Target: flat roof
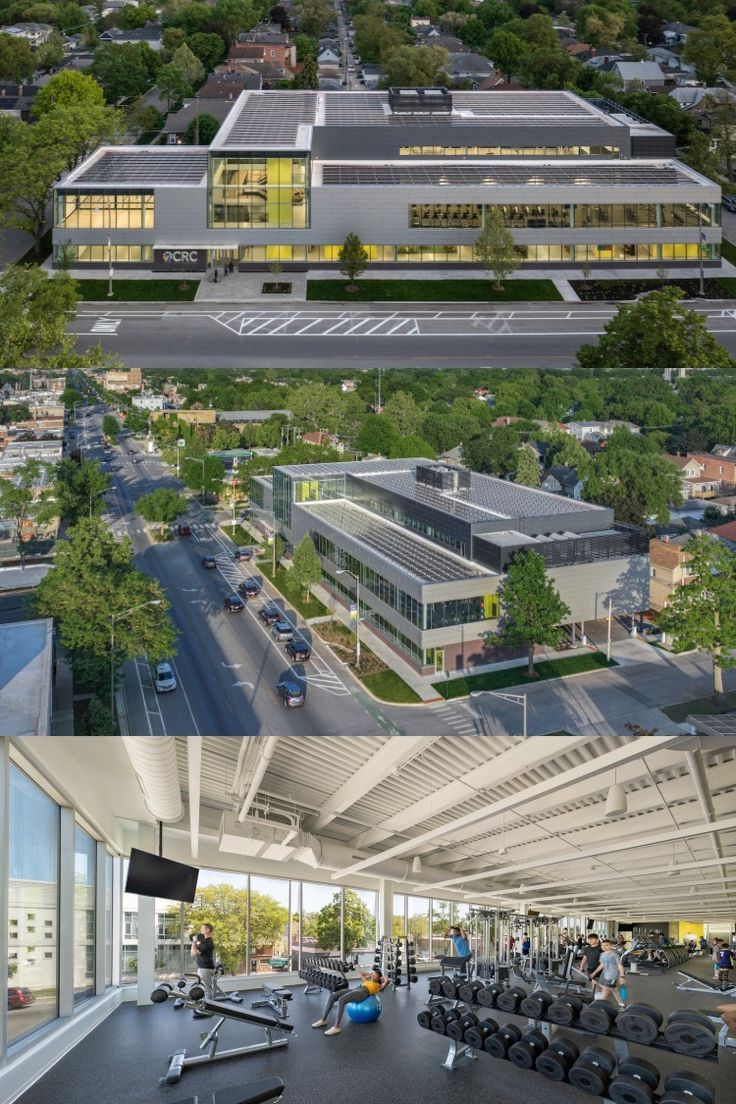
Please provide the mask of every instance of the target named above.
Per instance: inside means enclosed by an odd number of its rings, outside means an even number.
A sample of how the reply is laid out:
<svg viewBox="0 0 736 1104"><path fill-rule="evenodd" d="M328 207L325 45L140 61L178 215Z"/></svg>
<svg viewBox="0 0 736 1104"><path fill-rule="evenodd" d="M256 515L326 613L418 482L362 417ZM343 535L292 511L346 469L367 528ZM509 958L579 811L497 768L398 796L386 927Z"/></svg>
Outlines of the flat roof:
<svg viewBox="0 0 736 1104"><path fill-rule="evenodd" d="M250 149L309 149L311 142L311 126L315 120L317 94L313 92L249 91L241 94L221 127L210 148L215 151Z"/></svg>
<svg viewBox="0 0 736 1104"><path fill-rule="evenodd" d="M51 618L0 624L0 736L51 736L52 665L53 655L53 622Z"/></svg>
<svg viewBox="0 0 736 1104"><path fill-rule="evenodd" d="M195 185L203 182L207 175L208 154L207 147L157 146L141 146L137 147L103 147L64 181L61 190L77 184L131 185L152 186L157 184L178 185Z"/></svg>
<svg viewBox="0 0 736 1104"><path fill-rule="evenodd" d="M361 161L323 162L321 166L321 183L325 185L352 186L569 186L578 188L593 187L677 187L713 184L675 161L570 159L562 160L494 159L475 161L412 161L408 163L386 160L377 163Z"/></svg>
<svg viewBox="0 0 736 1104"><path fill-rule="evenodd" d="M352 537L387 561L422 583L433 584L493 576L497 574L489 569L477 567L469 561L444 549L369 511L348 500L340 499L295 504L322 520L335 530Z"/></svg>

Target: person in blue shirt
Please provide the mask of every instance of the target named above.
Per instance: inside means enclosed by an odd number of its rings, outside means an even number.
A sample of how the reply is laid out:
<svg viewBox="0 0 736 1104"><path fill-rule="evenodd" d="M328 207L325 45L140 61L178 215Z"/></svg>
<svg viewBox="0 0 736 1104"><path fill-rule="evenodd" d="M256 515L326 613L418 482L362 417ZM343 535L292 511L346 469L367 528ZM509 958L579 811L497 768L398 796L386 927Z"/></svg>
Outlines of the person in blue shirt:
<svg viewBox="0 0 736 1104"><path fill-rule="evenodd" d="M470 958L471 954L468 933L459 926L452 926L446 933L445 938L451 940L453 945L454 955L450 956L441 956L440 961L443 965L463 967Z"/></svg>

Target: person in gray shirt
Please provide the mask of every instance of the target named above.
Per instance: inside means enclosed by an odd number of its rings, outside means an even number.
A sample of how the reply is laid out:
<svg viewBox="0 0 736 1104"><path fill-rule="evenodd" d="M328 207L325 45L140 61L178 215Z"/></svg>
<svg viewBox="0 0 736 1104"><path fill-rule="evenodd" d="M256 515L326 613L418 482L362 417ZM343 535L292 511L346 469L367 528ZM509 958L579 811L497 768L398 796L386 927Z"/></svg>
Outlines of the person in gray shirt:
<svg viewBox="0 0 736 1104"><path fill-rule="evenodd" d="M625 980L625 972L620 957L616 952L610 939L602 939L602 952L599 965L590 976L593 983L600 988L600 993L596 995L597 999L606 999L613 994L620 1008L625 1008L625 1003L618 990Z"/></svg>

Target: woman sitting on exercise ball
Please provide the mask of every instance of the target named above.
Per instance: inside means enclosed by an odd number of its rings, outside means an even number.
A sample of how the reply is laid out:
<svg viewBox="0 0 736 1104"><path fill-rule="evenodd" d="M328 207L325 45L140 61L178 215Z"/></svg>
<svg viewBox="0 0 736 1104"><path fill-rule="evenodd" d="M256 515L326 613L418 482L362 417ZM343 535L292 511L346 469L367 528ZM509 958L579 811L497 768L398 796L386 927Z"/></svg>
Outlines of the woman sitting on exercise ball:
<svg viewBox="0 0 736 1104"><path fill-rule="evenodd" d="M312 1024L315 1029L326 1025L333 1005L337 1004L338 1008L337 1017L335 1025L326 1031L325 1035L331 1036L341 1033L341 1023L347 1004L352 1003L360 1003L384 990L389 984L389 979L384 977L381 970L376 969L369 973L359 972L364 982L357 988L331 992L327 1000L321 1019Z"/></svg>

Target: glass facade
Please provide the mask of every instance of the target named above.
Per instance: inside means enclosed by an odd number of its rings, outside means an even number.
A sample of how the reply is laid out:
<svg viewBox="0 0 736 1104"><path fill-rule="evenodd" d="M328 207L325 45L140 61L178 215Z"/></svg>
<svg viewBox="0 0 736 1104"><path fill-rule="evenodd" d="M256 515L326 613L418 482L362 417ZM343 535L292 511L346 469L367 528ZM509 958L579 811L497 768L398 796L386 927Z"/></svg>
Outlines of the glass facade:
<svg viewBox="0 0 736 1104"><path fill-rule="evenodd" d="M250 945L250 973L275 973L291 968L289 945L290 880L250 875L248 928Z"/></svg>
<svg viewBox="0 0 736 1104"><path fill-rule="evenodd" d="M310 224L309 215L309 190L308 155L270 155L211 156L209 166L209 180L208 225L212 228L247 228L260 227L283 228L308 228Z"/></svg>
<svg viewBox="0 0 736 1104"><path fill-rule="evenodd" d="M153 229L155 224L155 211L154 196L153 192L91 193L71 191L56 193L55 227L81 229L112 229L117 230L140 229Z"/></svg>
<svg viewBox="0 0 736 1104"><path fill-rule="evenodd" d="M620 147L609 145L600 146L582 145L556 146L530 146L512 147L467 145L461 146L414 145L400 147L399 152L400 156L415 157L542 157L578 157L582 156L613 157L620 157Z"/></svg>
<svg viewBox="0 0 736 1104"><path fill-rule="evenodd" d="M70 246L63 243L55 243L54 248L54 260L59 261L65 259L70 262L107 264L111 258L114 264L153 263L153 249L152 245L132 244L121 245L113 243L110 248L105 244L92 245L76 243Z"/></svg>
<svg viewBox="0 0 736 1104"><path fill-rule="evenodd" d="M74 1002L78 1003L92 996L94 992L96 924L96 845L94 839L77 824L74 833Z"/></svg>
<svg viewBox="0 0 736 1104"><path fill-rule="evenodd" d="M501 212L506 227L513 229L606 228L665 227L687 228L720 225L720 205L684 203L680 204L609 204L587 205L551 204L506 204L485 206L478 204L409 204L408 213L409 228L438 228L467 229L480 228L484 220L484 210Z"/></svg>
<svg viewBox="0 0 736 1104"><path fill-rule="evenodd" d="M483 206L478 204L455 203L457 204L410 204L409 209L409 228L437 228L480 229L483 223Z"/></svg>
<svg viewBox="0 0 736 1104"><path fill-rule="evenodd" d="M114 868L114 862L112 854L106 853L105 858L105 911L104 922L105 944L105 986L111 986L113 978L113 918L114 888L113 884Z"/></svg>

